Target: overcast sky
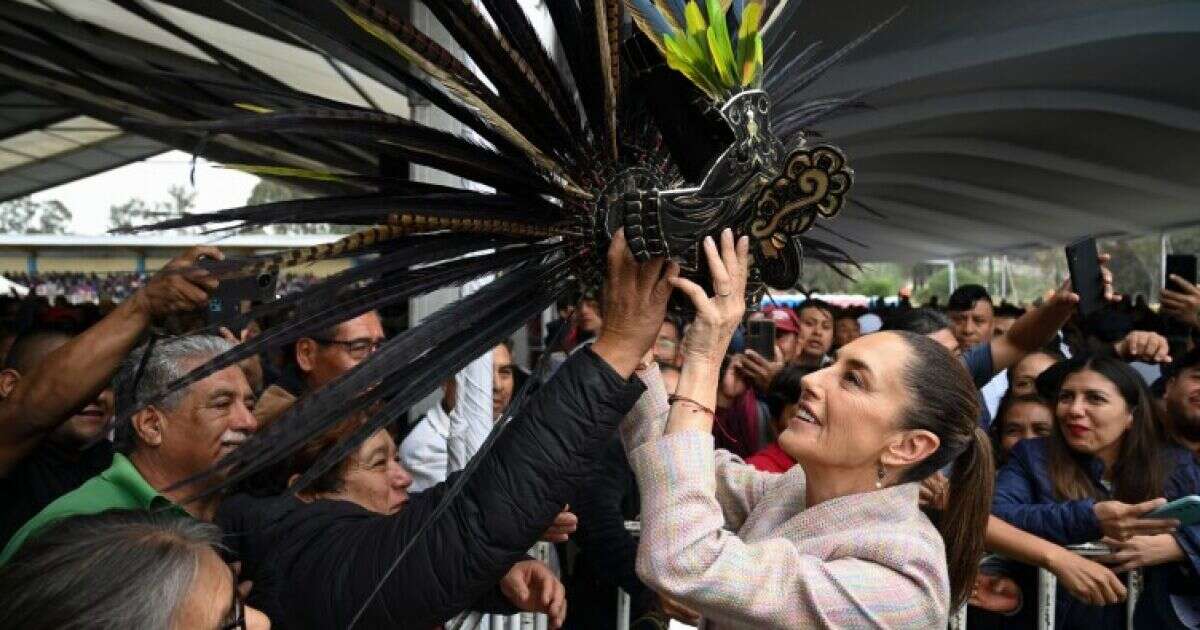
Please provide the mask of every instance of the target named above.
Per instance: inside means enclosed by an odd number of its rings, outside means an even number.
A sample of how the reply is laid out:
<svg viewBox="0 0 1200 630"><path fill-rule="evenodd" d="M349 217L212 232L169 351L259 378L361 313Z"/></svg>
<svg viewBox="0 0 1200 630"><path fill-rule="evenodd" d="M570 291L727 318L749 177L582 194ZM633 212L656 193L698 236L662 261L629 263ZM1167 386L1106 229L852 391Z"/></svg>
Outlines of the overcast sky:
<svg viewBox="0 0 1200 630"><path fill-rule="evenodd" d="M73 232L80 234L101 234L106 232L110 206L124 202L133 197L140 197L148 201L169 200L168 189L174 183L191 189L191 155L177 151L172 151L142 161L34 194L33 199L40 201L59 199L73 214ZM258 180L256 176L222 168L200 159L195 170L195 183L197 210L208 211L243 205Z"/></svg>

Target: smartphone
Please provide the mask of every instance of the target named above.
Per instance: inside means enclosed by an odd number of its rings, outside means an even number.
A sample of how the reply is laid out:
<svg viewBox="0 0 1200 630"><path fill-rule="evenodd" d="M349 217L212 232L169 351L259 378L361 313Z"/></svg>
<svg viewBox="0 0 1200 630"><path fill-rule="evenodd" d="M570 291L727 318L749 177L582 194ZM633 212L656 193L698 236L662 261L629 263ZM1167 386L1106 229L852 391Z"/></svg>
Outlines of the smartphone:
<svg viewBox="0 0 1200 630"><path fill-rule="evenodd" d="M1081 315L1086 318L1103 309L1105 305L1103 277L1100 270L1098 251L1094 237L1087 237L1069 245L1065 249L1073 290L1080 297L1079 310Z"/></svg>
<svg viewBox="0 0 1200 630"><path fill-rule="evenodd" d="M274 271L222 279L208 302L207 318L210 325L225 326L236 334L240 331L239 321L242 315L241 307L243 302L269 302L275 298L277 275ZM233 330L236 326L239 330Z"/></svg>
<svg viewBox="0 0 1200 630"><path fill-rule="evenodd" d="M1164 287L1170 290L1176 291L1182 289L1169 279L1171 275L1179 276L1195 286L1197 283L1197 256L1190 254L1171 254L1166 256L1166 276L1164 279Z"/></svg>
<svg viewBox="0 0 1200 630"><path fill-rule="evenodd" d="M750 320L746 325L745 348L753 350L763 357L768 360L774 360L775 354L776 324L772 321L766 320Z"/></svg>
<svg viewBox="0 0 1200 630"><path fill-rule="evenodd" d="M1190 526L1200 522L1200 496L1190 495L1172 501L1161 507L1146 513L1145 518L1166 518L1179 520L1182 526Z"/></svg>

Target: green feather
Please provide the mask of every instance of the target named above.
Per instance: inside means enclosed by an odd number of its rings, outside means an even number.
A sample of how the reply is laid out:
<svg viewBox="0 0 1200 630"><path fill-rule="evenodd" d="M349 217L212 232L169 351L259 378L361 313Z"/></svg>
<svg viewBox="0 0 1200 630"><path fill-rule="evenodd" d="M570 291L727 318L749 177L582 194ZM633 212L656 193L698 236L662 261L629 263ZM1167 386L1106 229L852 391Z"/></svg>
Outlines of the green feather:
<svg viewBox="0 0 1200 630"><path fill-rule="evenodd" d="M758 31L762 13L762 3L754 2L746 5L743 12L738 37L737 60L740 73L740 85L745 87L757 84L762 66L762 39Z"/></svg>
<svg viewBox="0 0 1200 630"><path fill-rule="evenodd" d="M727 13L734 9L730 0L689 0L678 4L682 7L683 25L670 23L670 32L662 33L661 40L656 39L669 67L683 74L715 101L724 101L742 88L760 83L763 58L761 37L759 33L764 7L763 0L748 0L741 6L736 38L731 36ZM645 11L646 1L629 5ZM652 8L663 0L653 0ZM646 31L647 25L639 23L639 27Z"/></svg>
<svg viewBox="0 0 1200 630"><path fill-rule="evenodd" d="M721 0L707 0L707 6L708 14L713 17L707 29L706 36L709 52L723 87L731 88L737 85L737 66L724 14L721 5Z"/></svg>
<svg viewBox="0 0 1200 630"><path fill-rule="evenodd" d="M689 1L685 8L685 17L687 34L692 35L703 34L707 27L707 23L699 6L695 1Z"/></svg>

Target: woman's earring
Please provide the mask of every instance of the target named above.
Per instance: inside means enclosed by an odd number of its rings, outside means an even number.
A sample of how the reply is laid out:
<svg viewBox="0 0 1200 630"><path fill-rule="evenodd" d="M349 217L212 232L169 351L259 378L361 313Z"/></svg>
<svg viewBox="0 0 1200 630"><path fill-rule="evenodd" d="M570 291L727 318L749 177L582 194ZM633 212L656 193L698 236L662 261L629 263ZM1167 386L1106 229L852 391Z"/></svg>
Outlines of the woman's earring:
<svg viewBox="0 0 1200 630"><path fill-rule="evenodd" d="M877 481L875 485L877 489L882 489L885 476L886 476L886 471L882 462L878 463L877 477Z"/></svg>

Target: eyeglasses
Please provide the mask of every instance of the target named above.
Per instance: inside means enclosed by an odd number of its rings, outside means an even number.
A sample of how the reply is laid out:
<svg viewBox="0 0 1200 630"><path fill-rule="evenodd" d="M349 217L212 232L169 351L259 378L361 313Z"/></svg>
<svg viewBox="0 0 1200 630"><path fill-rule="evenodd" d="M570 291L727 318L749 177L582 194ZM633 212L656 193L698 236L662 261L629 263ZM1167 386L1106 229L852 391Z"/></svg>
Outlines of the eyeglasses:
<svg viewBox="0 0 1200 630"><path fill-rule="evenodd" d="M377 351L386 340L380 339L371 339L365 338L346 341L340 340L324 339L314 338L314 340L323 345L339 345L345 347L349 355L356 360L360 360Z"/></svg>
<svg viewBox="0 0 1200 630"><path fill-rule="evenodd" d="M236 588L234 588L233 597L233 605L232 609L234 618L230 621L225 623L219 627L219 630L247 630L245 610L245 605L238 593Z"/></svg>

